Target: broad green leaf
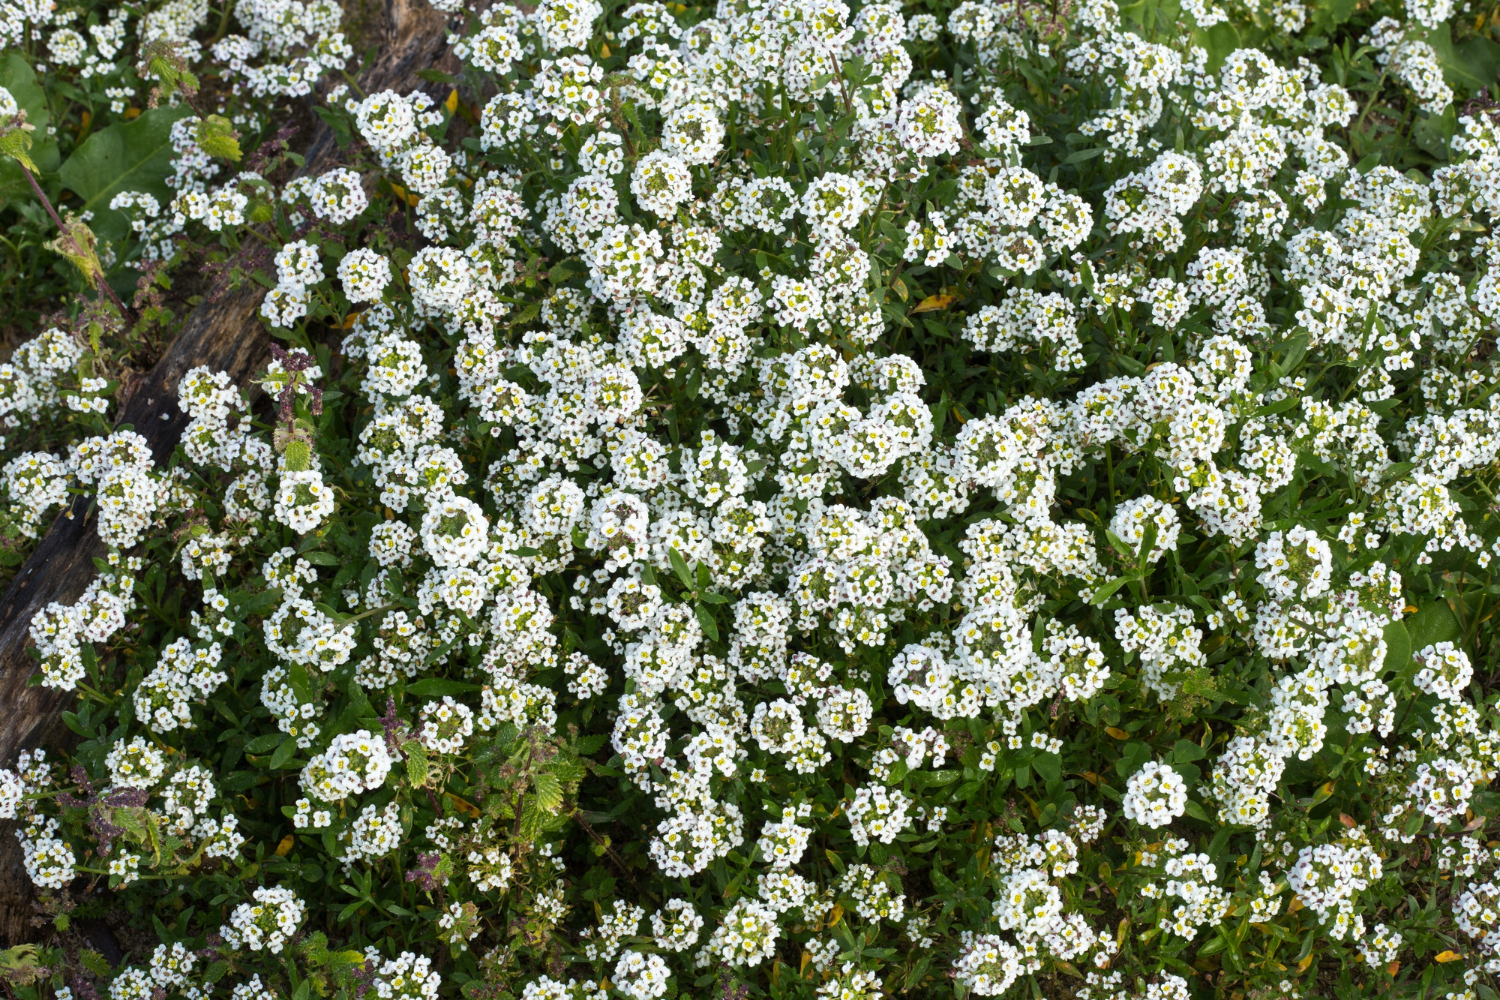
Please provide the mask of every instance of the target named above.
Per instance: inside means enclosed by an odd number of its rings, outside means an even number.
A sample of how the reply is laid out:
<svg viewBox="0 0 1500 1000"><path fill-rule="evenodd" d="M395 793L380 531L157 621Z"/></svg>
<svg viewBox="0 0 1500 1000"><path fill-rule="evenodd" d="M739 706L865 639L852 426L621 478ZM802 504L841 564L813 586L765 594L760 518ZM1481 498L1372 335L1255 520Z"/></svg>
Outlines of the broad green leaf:
<svg viewBox="0 0 1500 1000"><path fill-rule="evenodd" d="M271 750L283 742L284 737L280 732L265 734L254 739L245 744L244 752L254 754L262 754Z"/></svg>
<svg viewBox="0 0 1500 1000"><path fill-rule="evenodd" d="M1185 739L1180 739L1175 743L1172 755L1174 761L1184 763L1203 759L1207 753L1197 744Z"/></svg>
<svg viewBox="0 0 1500 1000"><path fill-rule="evenodd" d="M57 171L60 158L57 142L48 136L47 127L51 123L45 94L37 82L34 71L21 54L13 51L0 58L0 83L13 97L20 108L26 112L28 123L35 127L29 155L43 175ZM0 165L0 199L10 200L19 198L34 199L34 195L18 164L6 158Z"/></svg>
<svg viewBox="0 0 1500 1000"><path fill-rule="evenodd" d="M1404 669L1410 664L1413 650L1410 634L1405 624L1400 620L1389 623L1383 630L1383 637L1387 647L1383 665L1385 669L1400 671Z"/></svg>
<svg viewBox="0 0 1500 1000"><path fill-rule="evenodd" d="M1411 638L1411 649L1414 654L1429 645L1444 642L1458 643L1462 638L1462 631L1458 621L1447 604L1441 601L1435 601L1421 608L1415 615L1405 620L1405 624Z"/></svg>
<svg viewBox="0 0 1500 1000"><path fill-rule="evenodd" d="M1450 25L1445 23L1428 33L1427 40L1436 53L1446 81L1461 95L1473 94L1496 84L1496 73L1500 68L1500 46L1486 39L1478 37L1467 39L1458 46L1452 41Z"/></svg>
<svg viewBox="0 0 1500 1000"><path fill-rule="evenodd" d="M1226 21L1195 33L1195 41L1207 51L1209 57L1208 66L1210 72L1216 72L1229 54L1242 46L1239 33L1234 26Z"/></svg>
<svg viewBox="0 0 1500 1000"><path fill-rule="evenodd" d="M1313 25L1325 32L1329 32L1337 26L1349 20L1353 16L1358 5L1357 0L1317 0L1313 6L1312 21Z"/></svg>
<svg viewBox="0 0 1500 1000"><path fill-rule="evenodd" d="M272 755L268 767L273 770L278 770L288 765L298 748L296 738L288 735L280 744Z"/></svg>
<svg viewBox="0 0 1500 1000"><path fill-rule="evenodd" d="M80 211L93 211L95 231L101 239L121 239L129 232L125 214L109 209L109 202L118 194L129 191L147 192L157 198L165 209L173 194L164 181L171 172L172 148L170 138L172 124L192 112L185 107L159 108L145 112L134 121L114 124L91 135L62 165L58 173L62 185L84 199Z"/></svg>

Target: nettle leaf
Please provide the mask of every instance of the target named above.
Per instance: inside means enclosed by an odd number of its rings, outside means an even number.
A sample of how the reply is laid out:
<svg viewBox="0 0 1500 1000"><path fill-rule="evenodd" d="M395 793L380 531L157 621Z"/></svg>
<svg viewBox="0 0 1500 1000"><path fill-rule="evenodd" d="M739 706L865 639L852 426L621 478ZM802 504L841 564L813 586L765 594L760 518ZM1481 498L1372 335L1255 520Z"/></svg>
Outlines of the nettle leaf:
<svg viewBox="0 0 1500 1000"><path fill-rule="evenodd" d="M541 808L554 815L562 805L563 795L561 783L557 775L550 772L542 772L534 776L533 783L535 796Z"/></svg>
<svg viewBox="0 0 1500 1000"><path fill-rule="evenodd" d="M401 748L406 757L406 769L409 782L415 787L423 787L427 784L429 775L429 761L426 747L418 741L412 740L403 744Z"/></svg>
<svg viewBox="0 0 1500 1000"><path fill-rule="evenodd" d="M164 181L172 170L171 128L176 122L191 114L191 109L184 106L176 108L164 107L146 111L133 121L117 123L90 135L57 171L61 184L84 199L80 210L93 212L93 229L101 239L121 240L130 231L125 214L108 208L111 201L119 193L137 191L152 194L165 208L173 194Z"/></svg>

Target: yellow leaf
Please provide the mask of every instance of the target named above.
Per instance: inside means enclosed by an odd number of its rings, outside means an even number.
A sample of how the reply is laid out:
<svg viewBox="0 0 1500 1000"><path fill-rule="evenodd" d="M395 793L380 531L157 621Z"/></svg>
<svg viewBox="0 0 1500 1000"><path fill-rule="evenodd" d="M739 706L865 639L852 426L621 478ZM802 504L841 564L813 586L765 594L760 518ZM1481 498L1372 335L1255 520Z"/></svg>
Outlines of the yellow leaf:
<svg viewBox="0 0 1500 1000"><path fill-rule="evenodd" d="M1436 955L1434 960L1439 963L1448 963L1460 960L1462 956L1451 950L1447 950Z"/></svg>
<svg viewBox="0 0 1500 1000"><path fill-rule="evenodd" d="M1099 777L1096 773L1089 771L1081 772L1081 776L1091 784L1097 786L1099 782Z"/></svg>
<svg viewBox="0 0 1500 1000"><path fill-rule="evenodd" d="M294 839L293 835L287 834L279 843L275 851L277 856L285 857L287 855L294 844Z"/></svg>
<svg viewBox="0 0 1500 1000"><path fill-rule="evenodd" d="M1314 961L1314 955L1308 955L1307 957L1298 962L1298 969L1299 973L1305 973Z"/></svg>
<svg viewBox="0 0 1500 1000"><path fill-rule="evenodd" d="M1418 609L1415 605L1408 605L1402 610L1407 614L1413 614L1417 613Z"/></svg>
<svg viewBox="0 0 1500 1000"><path fill-rule="evenodd" d="M1123 730L1112 726L1105 729L1106 733L1117 740L1124 740L1129 739L1130 734Z"/></svg>
<svg viewBox="0 0 1500 1000"><path fill-rule="evenodd" d="M125 110L124 117L127 120L132 120L140 116L142 109L134 107L130 107Z"/></svg>
<svg viewBox="0 0 1500 1000"><path fill-rule="evenodd" d="M945 309L957 300L957 296L949 294L937 294L926 297L912 310L912 314Z"/></svg>
<svg viewBox="0 0 1500 1000"><path fill-rule="evenodd" d="M1300 896L1294 896L1288 906L1287 911L1288 915L1296 912L1303 908L1305 904L1301 901Z"/></svg>
<svg viewBox="0 0 1500 1000"><path fill-rule="evenodd" d="M611 50L607 44L601 44L601 58L609 58L611 54Z"/></svg>
<svg viewBox="0 0 1500 1000"><path fill-rule="evenodd" d="M452 792L448 792L448 797L458 806L469 814L472 819L478 819L480 816L480 810L475 806L462 799Z"/></svg>
<svg viewBox="0 0 1500 1000"><path fill-rule="evenodd" d="M801 959L799 967L799 977L804 973L806 968L811 961L812 955L808 952L804 951L801 956Z"/></svg>
<svg viewBox="0 0 1500 1000"><path fill-rule="evenodd" d="M1387 967L1387 971L1390 976L1394 977L1399 971L1401 963L1398 961L1392 961Z"/></svg>
<svg viewBox="0 0 1500 1000"><path fill-rule="evenodd" d="M456 89L452 89L449 96L444 103L445 108L451 113L456 113L458 106L458 97Z"/></svg>
<svg viewBox="0 0 1500 1000"><path fill-rule="evenodd" d="M410 206L414 207L420 203L420 196L409 192L401 185L391 182L390 186L396 195L400 198L404 199Z"/></svg>
<svg viewBox="0 0 1500 1000"><path fill-rule="evenodd" d="M835 904L832 910L828 923L830 927L837 925L840 921L845 911L840 904Z"/></svg>

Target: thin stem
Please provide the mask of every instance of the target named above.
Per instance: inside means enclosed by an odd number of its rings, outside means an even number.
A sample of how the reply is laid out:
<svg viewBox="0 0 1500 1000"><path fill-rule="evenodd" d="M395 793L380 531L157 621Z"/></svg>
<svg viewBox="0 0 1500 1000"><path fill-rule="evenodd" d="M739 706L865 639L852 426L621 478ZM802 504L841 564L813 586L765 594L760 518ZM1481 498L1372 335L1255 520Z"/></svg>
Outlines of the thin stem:
<svg viewBox="0 0 1500 1000"><path fill-rule="evenodd" d="M83 249L60 218L52 204L40 187L30 170L18 161L18 164L33 190L58 228L60 235L71 244L80 257L84 256ZM94 273L96 287L111 300L123 319L132 324L134 320L132 311L128 309L109 285L101 269Z"/></svg>

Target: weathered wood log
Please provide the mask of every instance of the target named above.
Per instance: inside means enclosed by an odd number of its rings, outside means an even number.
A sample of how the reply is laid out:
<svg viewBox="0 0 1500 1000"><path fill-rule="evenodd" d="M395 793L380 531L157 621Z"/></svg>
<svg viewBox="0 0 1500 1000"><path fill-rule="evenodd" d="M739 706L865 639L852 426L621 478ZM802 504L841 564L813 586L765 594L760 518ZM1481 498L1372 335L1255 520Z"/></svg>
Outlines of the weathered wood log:
<svg viewBox="0 0 1500 1000"><path fill-rule="evenodd" d="M71 732L61 724L61 714L75 695L27 684L37 665L28 653L30 621L51 602L74 603L97 574L93 560L106 555L86 499L77 496L49 528L0 601L0 766L12 766L22 749L65 744ZM189 314L176 338L151 371L131 385L118 413L118 424L130 426L147 438L158 465L170 457L189 419L177 403L177 386L184 373L198 365L225 371L239 384L267 364L269 337L257 314L264 290L252 284L229 292L211 294ZM455 72L458 64L446 46L447 20L422 0L385 0L377 30L378 55L361 75L360 85L367 93L391 88L404 93L423 85L417 72L430 67ZM32 938L31 884L22 867L19 849L9 829L0 831L0 948ZM320 123L307 147L304 173L319 173L337 164L339 150L330 129Z"/></svg>

